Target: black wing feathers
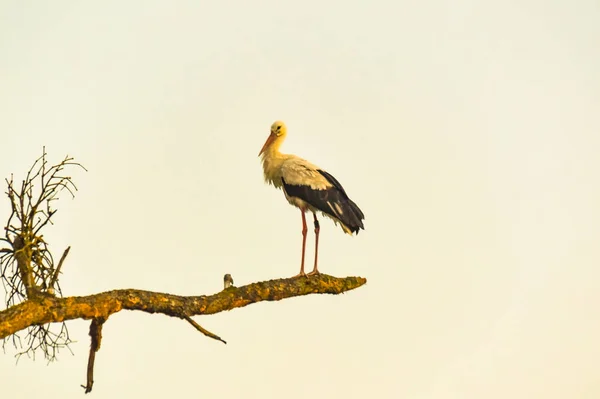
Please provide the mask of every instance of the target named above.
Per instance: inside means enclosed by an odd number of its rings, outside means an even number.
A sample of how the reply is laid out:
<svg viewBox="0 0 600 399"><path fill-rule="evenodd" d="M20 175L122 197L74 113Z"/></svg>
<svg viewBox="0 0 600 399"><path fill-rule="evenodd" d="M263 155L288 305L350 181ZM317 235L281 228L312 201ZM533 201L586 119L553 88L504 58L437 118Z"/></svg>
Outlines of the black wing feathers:
<svg viewBox="0 0 600 399"><path fill-rule="evenodd" d="M324 177L335 187L339 190L340 190L343 195L347 198L349 198L348 197L344 189L334 176L333 176L327 172L322 170L316 170Z"/></svg>
<svg viewBox="0 0 600 399"><path fill-rule="evenodd" d="M352 206L354 211L360 220L364 219L364 215L360 209L347 195L344 189L337 179L333 176L327 172L322 170L317 170L320 174L324 176L331 184L342 192L346 199L350 202ZM360 223L362 228L364 229L364 226Z"/></svg>
<svg viewBox="0 0 600 399"><path fill-rule="evenodd" d="M282 177L282 181L286 194L291 197L296 197L304 201L320 211L329 215L339 220L353 232L358 233L359 229L364 229L363 221L364 215L354 202L350 200L341 184L330 174L321 170L317 171L326 178L333 186L327 189L321 190L313 189L307 185L295 185L287 184Z"/></svg>

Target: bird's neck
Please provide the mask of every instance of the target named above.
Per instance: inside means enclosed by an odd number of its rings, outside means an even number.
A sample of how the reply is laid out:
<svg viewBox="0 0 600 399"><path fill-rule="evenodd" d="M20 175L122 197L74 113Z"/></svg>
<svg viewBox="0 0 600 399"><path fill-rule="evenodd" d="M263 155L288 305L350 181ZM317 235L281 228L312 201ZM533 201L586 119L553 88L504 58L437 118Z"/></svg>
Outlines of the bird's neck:
<svg viewBox="0 0 600 399"><path fill-rule="evenodd" d="M274 145L270 146L262 155L262 164L264 172L265 181L278 187L281 185L281 167L287 156L279 151L280 143L273 143Z"/></svg>
<svg viewBox="0 0 600 399"><path fill-rule="evenodd" d="M267 152L271 152L273 157L281 154L280 152L280 148L282 145L285 139L285 134L276 138L267 149Z"/></svg>
<svg viewBox="0 0 600 399"><path fill-rule="evenodd" d="M278 148L279 146L275 147L271 146L262 154L262 158L263 168L267 169L276 165L280 164L285 158L285 154L281 153Z"/></svg>

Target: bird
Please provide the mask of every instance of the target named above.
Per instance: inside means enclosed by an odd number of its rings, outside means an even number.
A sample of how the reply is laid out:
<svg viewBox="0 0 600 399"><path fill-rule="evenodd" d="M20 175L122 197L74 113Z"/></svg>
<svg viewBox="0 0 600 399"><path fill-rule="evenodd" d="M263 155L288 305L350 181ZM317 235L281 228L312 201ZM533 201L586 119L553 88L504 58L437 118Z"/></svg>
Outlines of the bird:
<svg viewBox="0 0 600 399"><path fill-rule="evenodd" d="M317 211L329 218L346 233L351 235L364 229L364 215L360 208L350 199L342 185L334 176L308 161L295 155L281 153L279 149L287 136L287 128L283 121L275 121L271 126L269 135L259 153L262 161L265 182L283 190L285 197L290 204L300 209L302 220L302 251L300 271L295 277L316 275L320 273L318 269L318 250L320 225L317 215ZM306 275L304 268L307 228L305 213L311 211L313 215L315 238L315 254L313 270Z"/></svg>
<svg viewBox="0 0 600 399"><path fill-rule="evenodd" d="M224 289L226 289L233 286L234 283L231 274L225 274L224 277Z"/></svg>

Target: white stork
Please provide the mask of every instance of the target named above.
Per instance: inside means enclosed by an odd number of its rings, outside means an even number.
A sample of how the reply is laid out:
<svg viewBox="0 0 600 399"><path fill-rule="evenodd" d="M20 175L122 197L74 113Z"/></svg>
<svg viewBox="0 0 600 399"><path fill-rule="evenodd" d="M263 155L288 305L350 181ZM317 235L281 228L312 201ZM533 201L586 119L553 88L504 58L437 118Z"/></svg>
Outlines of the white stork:
<svg viewBox="0 0 600 399"><path fill-rule="evenodd" d="M305 276L304 266L307 226L305 216L305 212L310 210L313 214L315 231L315 251L314 268L308 275L318 274L318 245L320 226L315 212L319 211L324 215L332 219L335 224L339 223L344 232L351 235L365 229L363 223L364 215L357 205L349 198L341 184L331 175L310 162L294 155L281 153L279 149L286 137L287 129L284 123L279 120L272 124L270 134L259 153L262 158L265 181L277 188L283 188L285 196L290 204L300 209L302 218L302 252L300 273L296 276Z"/></svg>

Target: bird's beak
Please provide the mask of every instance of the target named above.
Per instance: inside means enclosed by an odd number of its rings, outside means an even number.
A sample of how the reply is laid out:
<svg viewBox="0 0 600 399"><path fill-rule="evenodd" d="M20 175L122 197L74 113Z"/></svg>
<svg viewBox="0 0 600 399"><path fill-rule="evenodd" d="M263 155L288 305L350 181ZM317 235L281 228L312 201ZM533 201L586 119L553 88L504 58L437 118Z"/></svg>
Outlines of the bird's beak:
<svg viewBox="0 0 600 399"><path fill-rule="evenodd" d="M275 140L276 136L275 134L271 133L265 142L263 146L258 155L260 156L272 143Z"/></svg>

